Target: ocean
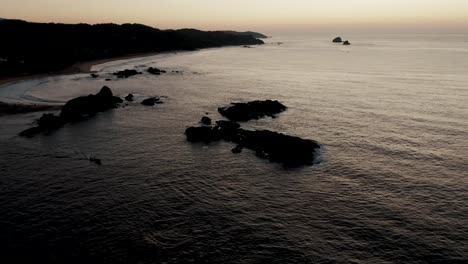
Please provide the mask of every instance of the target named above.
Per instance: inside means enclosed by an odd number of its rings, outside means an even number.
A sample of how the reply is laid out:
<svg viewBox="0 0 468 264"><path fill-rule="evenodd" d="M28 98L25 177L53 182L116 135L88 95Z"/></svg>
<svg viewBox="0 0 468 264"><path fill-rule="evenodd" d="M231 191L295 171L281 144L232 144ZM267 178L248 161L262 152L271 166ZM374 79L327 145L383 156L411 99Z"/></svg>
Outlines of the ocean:
<svg viewBox="0 0 468 264"><path fill-rule="evenodd" d="M135 94L136 101L81 122L70 124L52 133L31 138L18 138L17 133L29 127L42 113L0 116L0 263L374 263L468 263L468 35L356 35L349 36L352 46L330 43L335 36L321 35L278 37L267 39L265 45L250 48L230 47L167 54L110 62L92 67L101 76L95 80L86 73L29 80L0 87L0 101L55 104L61 104L72 98L97 92L106 84L117 95ZM289 109L275 117L240 123L246 129L266 129L317 141L322 146L317 165L291 168L256 157L253 151L245 150L240 154L231 154L233 144L225 142L207 144L187 142L184 133L186 128L197 124L204 114L215 120L223 119L216 111L219 106L259 99L275 99L286 105ZM114 79L111 72L131 68L142 71L151 66L169 71L159 76L144 74L124 79ZM160 96L164 104L146 108L138 102L150 96ZM102 160L102 167L88 161L91 156Z"/></svg>

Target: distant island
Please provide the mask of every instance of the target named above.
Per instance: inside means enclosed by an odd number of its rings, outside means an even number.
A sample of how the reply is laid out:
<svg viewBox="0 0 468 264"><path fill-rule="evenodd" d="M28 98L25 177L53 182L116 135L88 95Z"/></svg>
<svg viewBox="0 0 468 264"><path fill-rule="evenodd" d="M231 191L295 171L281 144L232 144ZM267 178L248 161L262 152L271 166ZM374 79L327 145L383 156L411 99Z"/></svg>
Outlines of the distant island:
<svg viewBox="0 0 468 264"><path fill-rule="evenodd" d="M0 78L4 78L24 74L33 74L55 72L63 70L78 62L82 62L135 54L187 50L236 45L259 45L264 43L260 38L266 38L263 34L252 32L220 31L202 31L194 29L162 30L139 24L98 24L94 25L83 24L34 23L18 20L0 19L0 35L2 39L0 43Z"/></svg>

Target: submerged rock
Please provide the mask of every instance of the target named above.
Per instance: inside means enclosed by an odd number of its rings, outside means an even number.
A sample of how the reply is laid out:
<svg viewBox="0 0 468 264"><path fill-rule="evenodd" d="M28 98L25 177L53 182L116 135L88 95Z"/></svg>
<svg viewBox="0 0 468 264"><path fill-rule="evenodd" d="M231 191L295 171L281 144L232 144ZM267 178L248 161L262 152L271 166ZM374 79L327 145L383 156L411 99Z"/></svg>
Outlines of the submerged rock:
<svg viewBox="0 0 468 264"><path fill-rule="evenodd" d="M118 77L119 78L126 78L136 75L140 74L142 73L135 70L131 70L127 69L126 70L115 72L112 74Z"/></svg>
<svg viewBox="0 0 468 264"><path fill-rule="evenodd" d="M102 165L102 163L101 159L95 158L96 157L91 157L90 156L89 161L96 164L97 165Z"/></svg>
<svg viewBox="0 0 468 264"><path fill-rule="evenodd" d="M243 103L232 103L230 106L218 108L218 112L227 118L233 121L246 121L254 119L258 119L266 116L275 117L274 115L284 111L288 108L278 101L268 100L262 101L256 100L258 101L254 101Z"/></svg>
<svg viewBox="0 0 468 264"><path fill-rule="evenodd" d="M141 104L145 105L146 106L154 106L156 104L160 104L164 103L159 99L161 98L155 97L150 97L152 98L148 98L144 100L143 100Z"/></svg>
<svg viewBox="0 0 468 264"><path fill-rule="evenodd" d="M347 40L343 42L343 45L351 45L349 41Z"/></svg>
<svg viewBox="0 0 468 264"><path fill-rule="evenodd" d="M333 43L342 43L343 41L341 37L335 37L337 38L333 39Z"/></svg>

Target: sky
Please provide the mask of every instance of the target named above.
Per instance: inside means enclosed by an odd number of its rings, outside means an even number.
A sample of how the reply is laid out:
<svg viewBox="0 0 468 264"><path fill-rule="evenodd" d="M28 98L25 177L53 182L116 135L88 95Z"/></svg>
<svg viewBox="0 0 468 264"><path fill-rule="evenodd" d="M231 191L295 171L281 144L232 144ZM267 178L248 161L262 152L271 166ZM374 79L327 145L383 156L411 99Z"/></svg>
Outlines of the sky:
<svg viewBox="0 0 468 264"><path fill-rule="evenodd" d="M0 0L0 18L14 18L37 22L88 23L139 23L163 29L174 28L196 28L208 30L230 29L239 30L254 30L268 32L348 30L353 31L438 32L468 33L468 0L130 0Z"/></svg>

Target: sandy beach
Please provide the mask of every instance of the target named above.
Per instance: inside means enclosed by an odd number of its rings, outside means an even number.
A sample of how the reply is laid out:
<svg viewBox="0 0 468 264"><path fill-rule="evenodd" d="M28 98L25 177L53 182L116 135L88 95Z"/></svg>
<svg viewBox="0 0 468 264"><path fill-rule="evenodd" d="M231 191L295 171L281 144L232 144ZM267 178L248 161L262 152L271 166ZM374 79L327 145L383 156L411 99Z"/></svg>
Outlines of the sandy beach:
<svg viewBox="0 0 468 264"><path fill-rule="evenodd" d="M69 67L63 70L55 72L36 74L26 74L17 76L9 77L0 77L0 86L2 86L11 83L27 80L45 77L51 76L64 75L83 73L92 73L91 68L95 65L103 64L108 62L122 60L135 58L152 56L164 53L165 52L154 52L150 53L140 53L101 59L89 61L80 62L76 63Z"/></svg>
<svg viewBox="0 0 468 264"><path fill-rule="evenodd" d="M18 76L2 78L0 76L0 87L8 84L34 79L53 76L63 75L67 75L83 73L90 73L94 72L91 70L93 66L113 61L123 60L135 58L146 57L162 54L164 52L153 52L151 53L145 53L131 54L127 55L101 59L89 61L80 62L76 63L69 67L61 71L47 73L37 74L26 74ZM0 97L0 116L12 114L16 114L41 111L59 110L61 107L54 105L50 105L20 104L13 104L2 102Z"/></svg>

